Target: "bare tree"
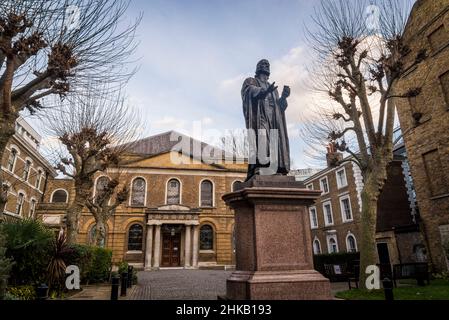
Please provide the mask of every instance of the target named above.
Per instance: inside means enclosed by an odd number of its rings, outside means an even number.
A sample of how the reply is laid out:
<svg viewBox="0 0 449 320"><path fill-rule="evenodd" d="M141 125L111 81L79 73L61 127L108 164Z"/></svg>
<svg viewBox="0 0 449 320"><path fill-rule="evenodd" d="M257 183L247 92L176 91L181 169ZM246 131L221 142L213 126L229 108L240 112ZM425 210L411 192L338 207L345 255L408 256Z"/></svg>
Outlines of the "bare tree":
<svg viewBox="0 0 449 320"><path fill-rule="evenodd" d="M120 187L120 173L116 173L113 177L103 176L98 179L95 188L95 195L91 198L87 200L86 205L87 207L94 217L96 222L95 233L95 244L100 247L105 243L106 235L106 228L107 222L115 212L116 208L123 203L126 202L129 196L129 190L126 184Z"/></svg>
<svg viewBox="0 0 449 320"><path fill-rule="evenodd" d="M135 71L129 69L129 59L136 46L134 34L140 19L128 26L123 25L122 19L130 2L126 0L2 0L0 8L0 159L3 157L7 143L15 131L15 123L20 113L26 109L32 113L44 110L42 99L53 95L62 98L67 94L84 88L93 81L121 85ZM2 192L0 199L0 208L4 207L6 198ZM0 186L4 185L0 177Z"/></svg>
<svg viewBox="0 0 449 320"><path fill-rule="evenodd" d="M59 110L55 110L49 117L48 126L50 133L57 137L68 152L67 156L61 155L57 169L65 175L74 179L75 195L74 199L67 211L67 230L69 243L76 242L78 231L78 224L83 209L90 201L94 185L95 175L119 164L120 158L128 149L137 136L139 128L138 115L124 103L124 99L120 97L120 93L114 93L108 94L104 88L97 89L93 86L83 95L76 95L73 100L69 99L65 106ZM102 213L96 207L94 217L98 219L97 224L103 221ZM104 192L104 199L97 199L98 204L104 201L114 189L111 184L108 192ZM123 199L122 194L117 200Z"/></svg>
<svg viewBox="0 0 449 320"><path fill-rule="evenodd" d="M352 161L360 167L364 183L361 193L362 207L360 252L361 256L361 283L365 284L366 276L366 266L377 264L376 241L377 201L387 178L387 167L393 157L393 134L395 119L395 99L413 97L419 94L421 88L411 88L406 92L394 92L395 84L405 70L402 59L411 51L403 42L403 34L411 6L411 1L401 0L380 0L374 1L352 0L327 0L322 2L313 17L314 26L308 29L308 39L316 57L317 67L313 68L316 89L327 94L328 99L327 106L318 109L318 115L305 126L306 141L310 146L320 147L331 142L334 149L349 155L344 161ZM417 56L414 63L420 63L425 55L424 52Z"/></svg>

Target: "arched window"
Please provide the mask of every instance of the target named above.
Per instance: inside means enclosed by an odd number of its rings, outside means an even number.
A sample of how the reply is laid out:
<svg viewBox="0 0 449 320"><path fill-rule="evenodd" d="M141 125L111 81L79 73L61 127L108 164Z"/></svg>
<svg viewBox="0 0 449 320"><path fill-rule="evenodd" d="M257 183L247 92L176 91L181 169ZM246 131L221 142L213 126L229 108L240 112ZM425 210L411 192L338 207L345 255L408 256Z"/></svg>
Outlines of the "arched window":
<svg viewBox="0 0 449 320"><path fill-rule="evenodd" d="M243 182L241 181L237 181L233 182L231 189L232 189L231 191L233 192L237 190L237 186Z"/></svg>
<svg viewBox="0 0 449 320"><path fill-rule="evenodd" d="M352 234L351 234L347 236L346 240L347 248L347 252L357 252L357 246L355 238Z"/></svg>
<svg viewBox="0 0 449 320"><path fill-rule="evenodd" d="M98 179L96 184L95 197L97 199L99 199L105 192L107 188L110 181L109 177L103 176L99 178Z"/></svg>
<svg viewBox="0 0 449 320"><path fill-rule="evenodd" d="M30 205L29 218L33 219L35 218L35 214L37 202L35 199L32 199L30 203Z"/></svg>
<svg viewBox="0 0 449 320"><path fill-rule="evenodd" d="M38 172L36 180L36 185L34 186L38 189L40 189L41 182L43 177L43 173L42 170L39 169Z"/></svg>
<svg viewBox="0 0 449 320"><path fill-rule="evenodd" d="M317 239L315 239L313 243L313 250L315 255L317 255L321 254L321 245L319 240Z"/></svg>
<svg viewBox="0 0 449 320"><path fill-rule="evenodd" d="M58 190L54 192L52 196L51 203L67 203L68 199L68 195L67 191L63 190Z"/></svg>
<svg viewBox="0 0 449 320"><path fill-rule="evenodd" d="M16 208L16 212L14 212L18 215L21 215L24 203L25 197L24 193L20 192L19 193L17 199Z"/></svg>
<svg viewBox="0 0 449 320"><path fill-rule="evenodd" d="M212 207L213 205L213 185L211 181L206 180L201 182L201 190L200 194L201 200L201 207Z"/></svg>
<svg viewBox="0 0 449 320"><path fill-rule="evenodd" d="M143 245L143 228L140 224L135 224L130 227L128 237L128 251L142 251Z"/></svg>
<svg viewBox="0 0 449 320"><path fill-rule="evenodd" d="M23 180L28 181L30 171L32 164L30 160L26 160L22 176Z"/></svg>
<svg viewBox="0 0 449 320"><path fill-rule="evenodd" d="M16 149L11 149L10 155L8 159L8 171L13 172L18 153Z"/></svg>
<svg viewBox="0 0 449 320"><path fill-rule="evenodd" d="M213 227L209 225L205 225L201 227L200 232L200 250L213 250L214 234Z"/></svg>
<svg viewBox="0 0 449 320"><path fill-rule="evenodd" d="M167 204L172 205L180 204L180 183L177 179L172 179L168 182L167 187Z"/></svg>
<svg viewBox="0 0 449 320"><path fill-rule="evenodd" d="M330 254L334 253L338 253L338 246L336 241L334 237L330 237L328 241L329 245L329 252Z"/></svg>
<svg viewBox="0 0 449 320"><path fill-rule="evenodd" d="M145 206L146 184L146 183L145 179L141 178L137 178L133 180L132 187L131 206L133 206L140 207Z"/></svg>

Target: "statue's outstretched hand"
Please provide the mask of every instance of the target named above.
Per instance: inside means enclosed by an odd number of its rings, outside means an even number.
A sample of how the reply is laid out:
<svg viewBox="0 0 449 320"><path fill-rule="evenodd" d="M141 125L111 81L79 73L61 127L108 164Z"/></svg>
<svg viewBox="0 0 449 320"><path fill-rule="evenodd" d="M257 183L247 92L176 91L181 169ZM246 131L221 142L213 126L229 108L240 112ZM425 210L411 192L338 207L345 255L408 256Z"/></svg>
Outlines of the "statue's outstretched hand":
<svg viewBox="0 0 449 320"><path fill-rule="evenodd" d="M267 93L271 93L278 89L278 88L279 87L275 86L275 82L274 82L268 87L267 92Z"/></svg>
<svg viewBox="0 0 449 320"><path fill-rule="evenodd" d="M286 86L285 85L282 93L282 98L286 99L290 96L291 92L291 91L290 87Z"/></svg>

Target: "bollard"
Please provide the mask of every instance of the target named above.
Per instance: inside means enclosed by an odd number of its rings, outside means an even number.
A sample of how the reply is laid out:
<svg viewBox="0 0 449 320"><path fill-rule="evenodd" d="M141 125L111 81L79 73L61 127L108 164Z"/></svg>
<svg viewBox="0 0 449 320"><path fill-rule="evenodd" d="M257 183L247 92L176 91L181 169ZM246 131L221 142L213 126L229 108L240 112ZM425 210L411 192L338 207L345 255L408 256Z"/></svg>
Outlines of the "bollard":
<svg viewBox="0 0 449 320"><path fill-rule="evenodd" d="M386 301L392 301L394 300L393 291L393 283L389 278L385 278L383 281L384 292Z"/></svg>
<svg viewBox="0 0 449 320"><path fill-rule="evenodd" d="M121 295L122 297L127 295L127 279L128 275L127 272L123 272L121 275Z"/></svg>
<svg viewBox="0 0 449 320"><path fill-rule="evenodd" d="M117 275L116 275L112 278L111 295L111 300L118 300L118 294L120 283L120 277Z"/></svg>
<svg viewBox="0 0 449 320"><path fill-rule="evenodd" d="M42 284L38 286L36 290L37 298L37 300L47 300L48 298L48 292L49 288L46 284Z"/></svg>
<svg viewBox="0 0 449 320"><path fill-rule="evenodd" d="M132 288L133 282L133 266L128 266L128 282L127 284L128 288Z"/></svg>

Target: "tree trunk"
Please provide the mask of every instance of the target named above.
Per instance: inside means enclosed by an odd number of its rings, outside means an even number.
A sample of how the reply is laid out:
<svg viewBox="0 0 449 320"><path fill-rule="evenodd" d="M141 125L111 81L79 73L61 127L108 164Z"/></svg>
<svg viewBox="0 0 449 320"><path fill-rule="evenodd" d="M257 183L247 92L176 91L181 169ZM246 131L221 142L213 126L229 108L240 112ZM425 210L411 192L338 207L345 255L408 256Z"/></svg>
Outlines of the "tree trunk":
<svg viewBox="0 0 449 320"><path fill-rule="evenodd" d="M84 207L83 203L83 199L79 195L75 195L75 200L69 207L67 211L67 244L76 244L78 236L79 230L79 221L82 214L82 211Z"/></svg>
<svg viewBox="0 0 449 320"><path fill-rule="evenodd" d="M105 243L106 237L106 223L108 222L103 220L102 217L100 219L96 219L96 227L95 240L96 246L101 247L105 247L106 241Z"/></svg>

